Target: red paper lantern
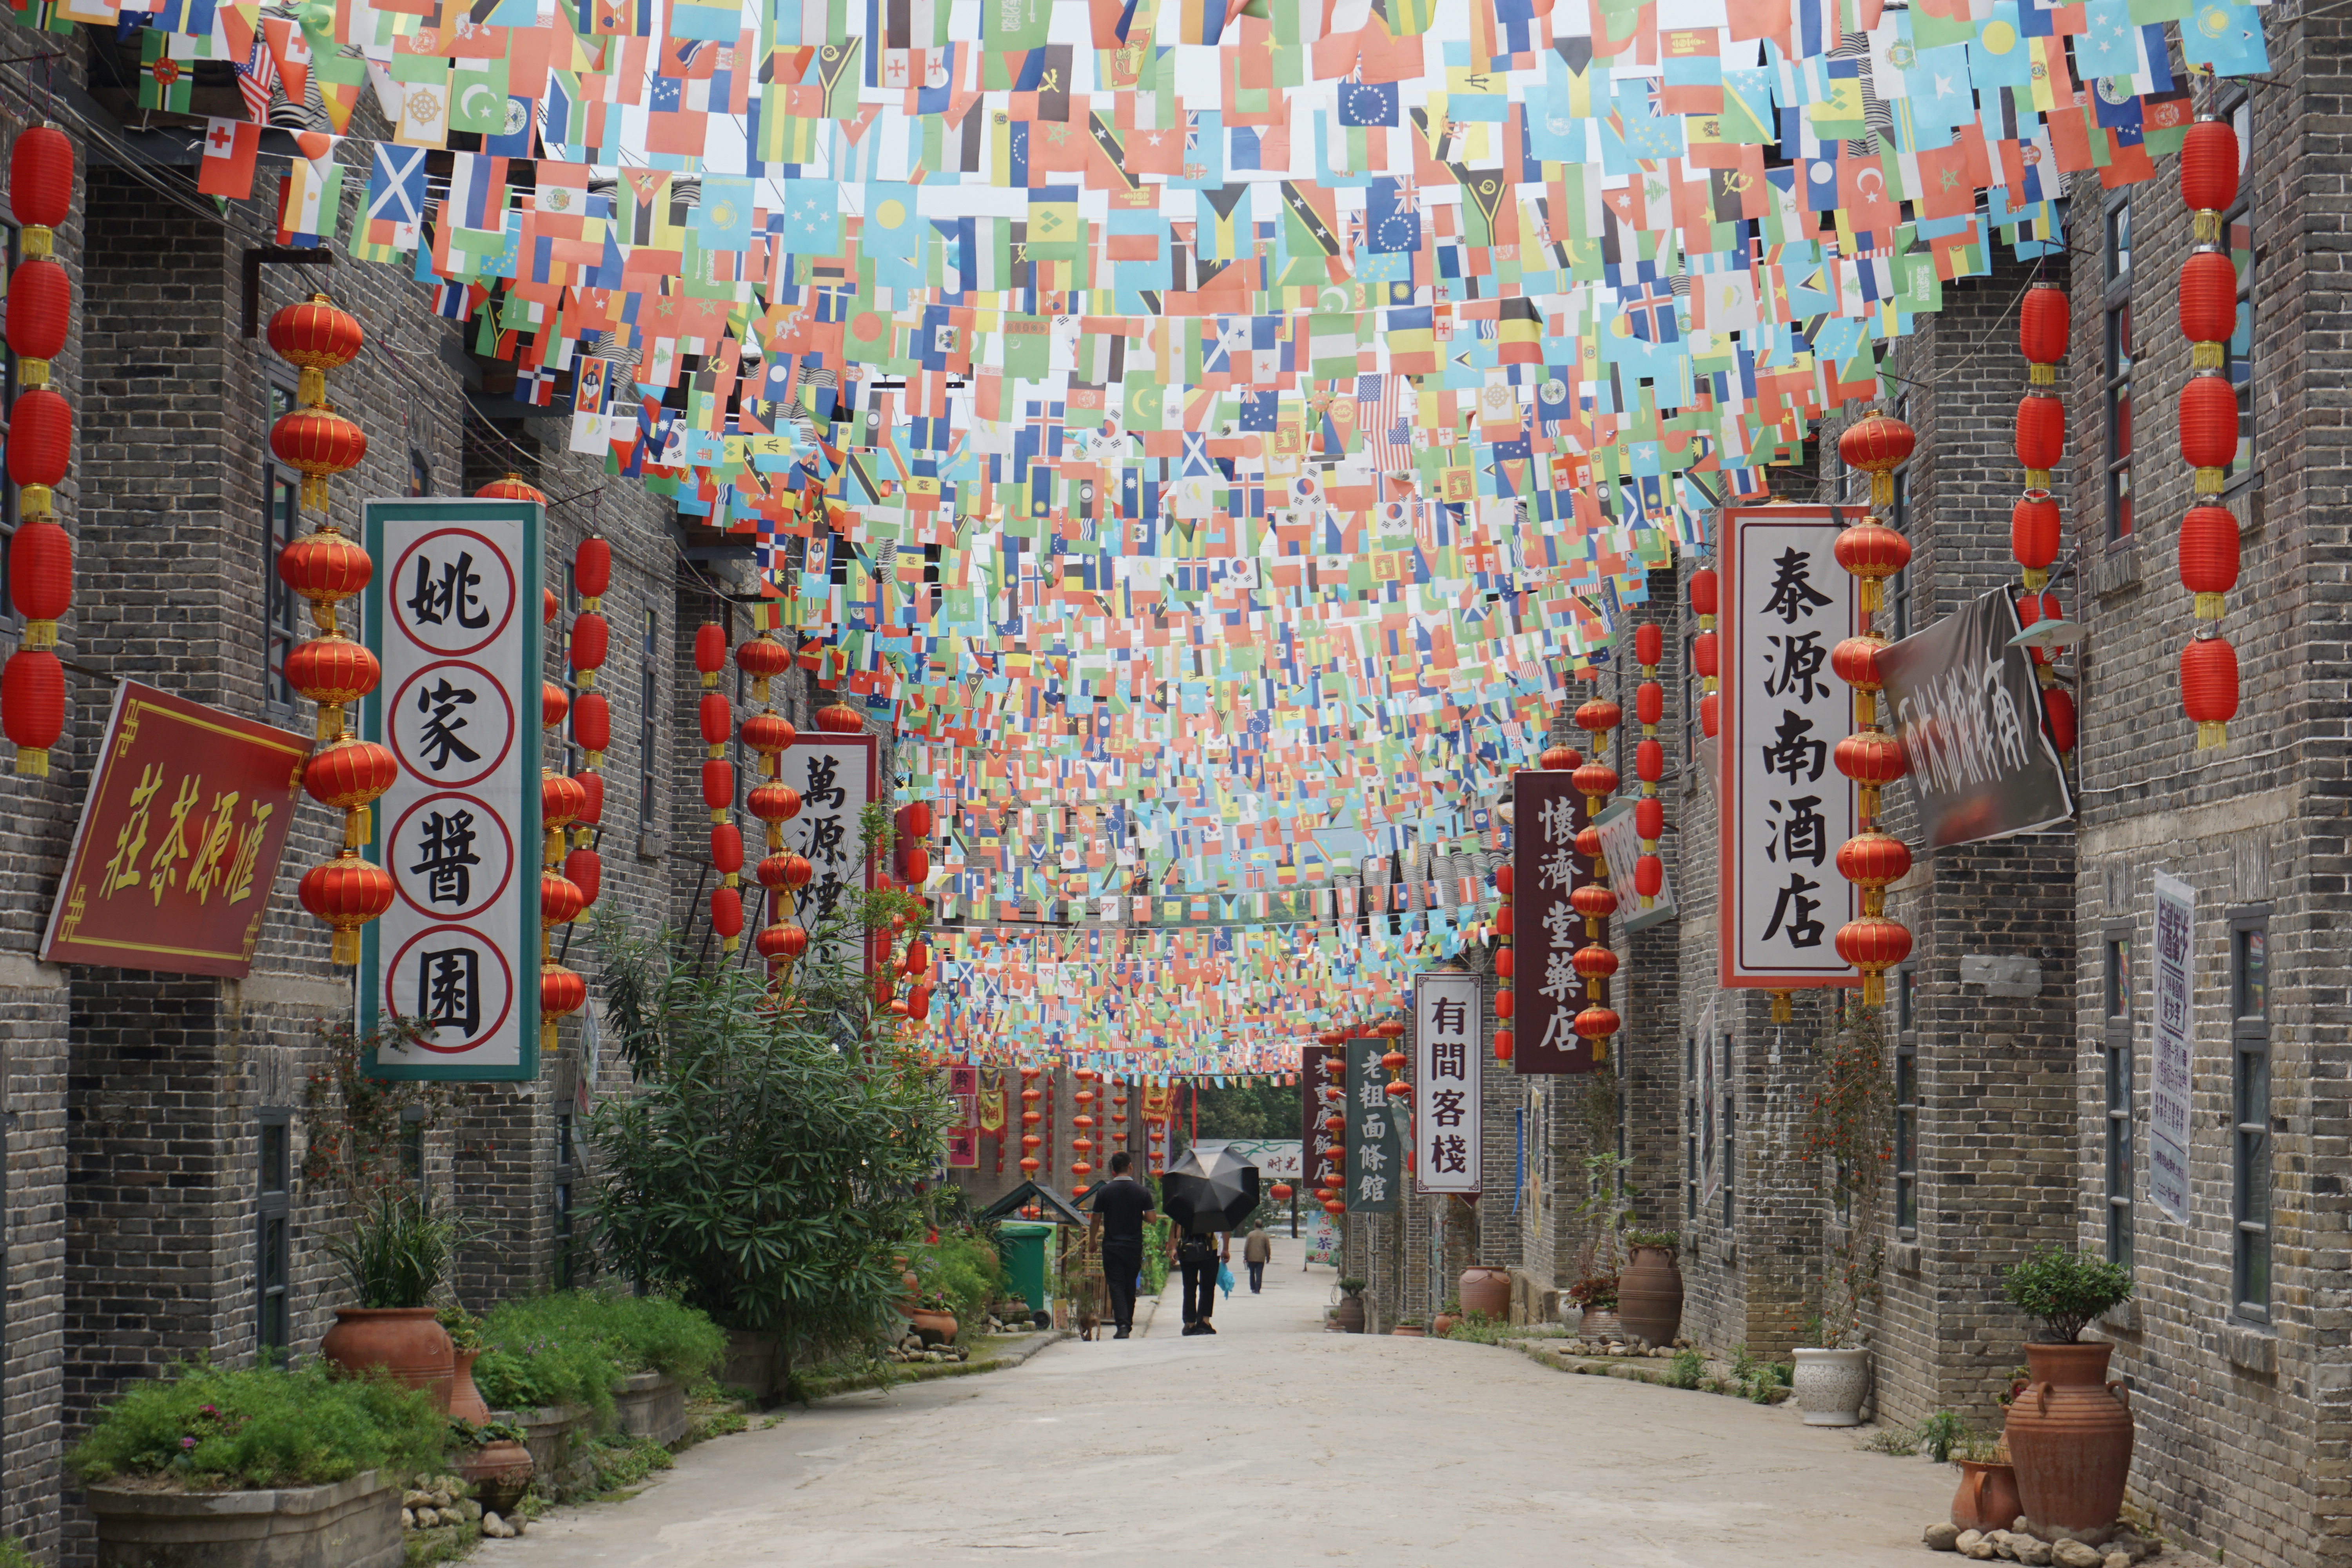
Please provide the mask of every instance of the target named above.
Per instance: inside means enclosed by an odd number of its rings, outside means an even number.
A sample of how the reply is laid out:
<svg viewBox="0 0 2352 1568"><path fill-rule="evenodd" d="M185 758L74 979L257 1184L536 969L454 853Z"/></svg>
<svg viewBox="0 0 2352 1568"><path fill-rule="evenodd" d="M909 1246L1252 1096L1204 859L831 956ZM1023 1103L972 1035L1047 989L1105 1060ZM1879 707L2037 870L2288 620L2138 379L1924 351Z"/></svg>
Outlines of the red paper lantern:
<svg viewBox="0 0 2352 1568"><path fill-rule="evenodd" d="M2045 382L2050 378L2040 370L2064 357L2069 345L2069 302L2064 288L2053 282L2038 281L2028 289L2020 315L2020 340L2022 355L2036 367L2035 381Z"/></svg>
<svg viewBox="0 0 2352 1568"><path fill-rule="evenodd" d="M1498 905L1492 921L1492 929L1496 935L1506 937L1513 936L1515 928L1515 913L1511 903L1507 898Z"/></svg>
<svg viewBox="0 0 2352 1568"><path fill-rule="evenodd" d="M2055 560L2061 544L2062 524L2060 510L2055 500L2043 493L2022 497L2013 504L2011 519L2011 546L2013 558L2030 574L2042 574ZM2041 583L2029 576L2029 586L2039 586Z"/></svg>
<svg viewBox="0 0 2352 1568"><path fill-rule="evenodd" d="M545 504L548 499L542 491L516 474L510 472L500 478L484 484L475 493L475 499L531 501Z"/></svg>
<svg viewBox="0 0 2352 1568"><path fill-rule="evenodd" d="M753 680L752 700L764 705L769 700L769 680L791 669L793 661L792 652L763 631L740 645L735 655L738 668Z"/></svg>
<svg viewBox="0 0 2352 1568"><path fill-rule="evenodd" d="M805 952L809 941L807 931L796 924L785 923L771 925L761 932L757 943L759 952L772 962L778 959L797 959Z"/></svg>
<svg viewBox="0 0 2352 1568"><path fill-rule="evenodd" d="M47 380L47 363L61 352L67 338L72 310L72 287L65 268L52 258L36 257L21 262L9 278L5 311L5 337L9 348L32 365L19 365L24 385L44 384ZM23 374L28 368L37 374Z"/></svg>
<svg viewBox="0 0 2352 1568"><path fill-rule="evenodd" d="M1849 426L1839 438L1839 457L1848 467L1872 473L1874 480L1874 504L1880 504L1876 498L1877 480L1910 458L1916 447L1916 434L1906 423L1875 413Z"/></svg>
<svg viewBox="0 0 2352 1568"><path fill-rule="evenodd" d="M26 621L21 646L33 648L54 647L57 638L57 621L70 608L73 585L72 545L69 537L53 520L45 517L27 520L20 525L9 542L8 582L12 606Z"/></svg>
<svg viewBox="0 0 2352 1568"><path fill-rule="evenodd" d="M331 632L335 626L334 604L362 592L373 577L373 561L361 545L323 523L317 531L292 541L278 553L277 573L291 590L312 604L320 631Z"/></svg>
<svg viewBox="0 0 2352 1568"><path fill-rule="evenodd" d="M1855 637L1843 639L1832 647L1831 658L1832 669L1841 680L1859 690L1875 691L1881 689L1882 681L1877 664L1877 655L1886 646L1880 638Z"/></svg>
<svg viewBox="0 0 2352 1568"><path fill-rule="evenodd" d="M1538 757L1538 767L1545 771L1570 771L1580 765L1582 760L1580 752L1564 745L1555 744L1546 748Z"/></svg>
<svg viewBox="0 0 2352 1568"><path fill-rule="evenodd" d="M1588 883L1573 889L1570 895L1571 905L1579 914L1590 921L1604 920L1614 914L1619 904L1616 895L1606 884Z"/></svg>
<svg viewBox="0 0 2352 1568"><path fill-rule="evenodd" d="M1602 980L1613 975L1619 968L1619 960L1612 949L1594 943L1591 943L1575 951L1571 956L1571 964L1576 973L1588 981Z"/></svg>
<svg viewBox="0 0 2352 1568"><path fill-rule="evenodd" d="M1834 941L1839 956L1864 974L1863 999L1864 1005L1882 1005L1884 999L1883 972L1902 963L1911 951L1912 938L1906 927L1885 916L1864 915L1842 926Z"/></svg>
<svg viewBox="0 0 2352 1568"><path fill-rule="evenodd" d="M1833 752L1833 760L1841 773L1865 787L1883 786L1903 777L1907 768L1899 742L1880 731L1858 731L1839 742Z"/></svg>
<svg viewBox="0 0 2352 1568"><path fill-rule="evenodd" d="M1605 1006L1594 1005L1584 1008L1576 1015L1572 1026L1579 1036L1590 1041L1602 1041L1622 1028L1622 1020L1614 1010Z"/></svg>
<svg viewBox="0 0 2352 1568"><path fill-rule="evenodd" d="M1882 889L1901 879L1912 867L1911 852L1900 838L1872 829L1846 840L1836 854L1836 865L1841 875L1850 882L1868 889Z"/></svg>
<svg viewBox="0 0 2352 1568"><path fill-rule="evenodd" d="M763 757L772 756L792 745L797 737L797 730L789 721L772 712L761 711L746 719L740 728L740 739L747 747Z"/></svg>
<svg viewBox="0 0 2352 1568"><path fill-rule="evenodd" d="M1646 905L1659 894L1663 888L1664 880L1663 861L1656 854L1644 854L1640 856L1636 861L1634 881L1636 890Z"/></svg>
<svg viewBox="0 0 2352 1568"><path fill-rule="evenodd" d="M899 879L909 890L920 889L929 879L929 867L928 850L922 844L916 843L898 846L897 851Z"/></svg>
<svg viewBox="0 0 2352 1568"><path fill-rule="evenodd" d="M2217 248L2201 248L2191 253L2182 266L2179 284L2179 313L2182 331L2194 344L2218 344L2233 335L2237 315L2237 278L2231 257ZM2221 361L2217 352L2199 356L2198 368L2218 368Z"/></svg>
<svg viewBox="0 0 2352 1568"><path fill-rule="evenodd" d="M1635 750L1635 771L1637 778L1646 784L1655 784L1663 779L1664 759L1664 744L1654 739L1645 739L1637 743Z"/></svg>
<svg viewBox="0 0 2352 1568"><path fill-rule="evenodd" d="M609 626L601 615L583 613L574 618L568 658L570 666L574 671L592 672L604 664L608 653Z"/></svg>
<svg viewBox="0 0 2352 1568"><path fill-rule="evenodd" d="M363 430L325 403L316 406L299 408L280 416L271 427L270 443L273 455L305 476L299 504L310 510L325 510L330 502L329 479L355 468L365 458L369 444Z"/></svg>
<svg viewBox="0 0 2352 1568"><path fill-rule="evenodd" d="M768 783L754 787L747 796L746 807L763 823L778 824L793 819L802 808L802 798L797 791L781 784Z"/></svg>
<svg viewBox="0 0 2352 1568"><path fill-rule="evenodd" d="M573 822L586 804L587 791L579 782L565 774L549 770L541 770L541 829L550 832Z"/></svg>
<svg viewBox="0 0 2352 1568"><path fill-rule="evenodd" d="M2192 507L2184 519L2178 542L2178 569L2182 584L2196 595L2195 615L2201 619L2219 619L2224 612L2223 596L2237 584L2241 564L2240 528L2231 511L2215 503Z"/></svg>
<svg viewBox="0 0 2352 1568"><path fill-rule="evenodd" d="M786 888L796 892L808 885L813 878L814 870L812 863L800 854L791 854L784 857L782 881Z"/></svg>
<svg viewBox="0 0 2352 1568"><path fill-rule="evenodd" d="M1495 1013L1498 1018L1508 1018L1513 1016L1515 1012L1515 992L1507 987L1496 992L1495 997Z"/></svg>
<svg viewBox="0 0 2352 1568"><path fill-rule="evenodd" d="M542 589L542 625L552 625L558 614L560 606L558 596L551 587Z"/></svg>
<svg viewBox="0 0 2352 1568"><path fill-rule="evenodd" d="M23 131L11 149L8 195L12 214L20 226L26 228L54 229L69 213L74 185L74 154L69 138L55 125L47 122ZM46 253L46 242L37 251L28 242L27 254Z"/></svg>
<svg viewBox="0 0 2352 1568"><path fill-rule="evenodd" d="M1719 696L1714 692L1702 696L1700 702L1700 714L1703 736L1712 740L1717 734L1719 717Z"/></svg>
<svg viewBox="0 0 2352 1568"><path fill-rule="evenodd" d="M1493 1034L1493 1049L1496 1061L1504 1063L1511 1063L1515 1055L1515 1032L1511 1029L1498 1028Z"/></svg>
<svg viewBox="0 0 2352 1568"><path fill-rule="evenodd" d="M64 397L47 387L34 387L21 393L10 408L6 447L8 478L20 486L51 488L63 481L71 459L74 437L72 407Z"/></svg>
<svg viewBox="0 0 2352 1568"><path fill-rule="evenodd" d="M56 654L45 648L20 647L0 668L0 730L16 747L14 771L20 774L45 777L48 774L47 752L61 736L65 713L63 668Z"/></svg>
<svg viewBox="0 0 2352 1568"><path fill-rule="evenodd" d="M548 926L571 923L586 907L587 901L583 890L561 873L551 869L542 871L541 879L541 921Z"/></svg>
<svg viewBox="0 0 2352 1568"><path fill-rule="evenodd" d="M730 763L722 760L707 760L701 766L701 791L706 808L715 814L722 814L732 806L735 793L733 770Z"/></svg>
<svg viewBox="0 0 2352 1568"><path fill-rule="evenodd" d="M1664 803L1654 797L1646 797L1636 802L1634 812L1637 838L1653 843L1662 837L1664 826Z"/></svg>
<svg viewBox="0 0 2352 1568"><path fill-rule="evenodd" d="M2054 395L2031 393L2021 398L2015 420L2014 448L2018 462L2029 471L2029 480L2033 488L2047 489L2047 476L2063 456L2065 432L2063 402Z"/></svg>
<svg viewBox="0 0 2352 1568"><path fill-rule="evenodd" d="M358 963L361 954L360 931L389 909L395 895L393 879L380 868L362 859L356 847L347 847L333 859L305 873L298 887L298 897L307 911L333 931L330 958L336 965L350 966Z"/></svg>
<svg viewBox="0 0 2352 1568"><path fill-rule="evenodd" d="M1833 543L1833 554L1839 564L1858 580L1858 604L1864 612L1877 610L1882 604L1881 581L1902 570L1911 559L1911 546L1901 534L1871 520L1844 529Z"/></svg>
<svg viewBox="0 0 2352 1568"><path fill-rule="evenodd" d="M541 728L553 728L563 722L570 710L570 695L564 687L552 681L543 681L541 696Z"/></svg>
<svg viewBox="0 0 2352 1568"><path fill-rule="evenodd" d="M2063 755L2072 753L2077 739L2077 718L2074 701L2071 693L2062 687L2053 686L2043 691L2043 705L2048 731L2053 746Z"/></svg>
<svg viewBox="0 0 2352 1568"><path fill-rule="evenodd" d="M701 686L706 689L717 688L719 676L726 664L727 646L724 627L719 622L706 622L698 627L694 646L695 663L701 677Z"/></svg>
<svg viewBox="0 0 2352 1568"><path fill-rule="evenodd" d="M286 658L285 673L288 683L319 706L315 731L320 742L331 741L342 732L343 706L373 692L381 678L381 667L374 655L363 647L336 633L299 644Z"/></svg>
<svg viewBox="0 0 2352 1568"><path fill-rule="evenodd" d="M2233 204L2239 189L2241 156L2235 131L2227 121L2208 117L2197 119L2185 133L2180 152L2179 171L2183 195L2191 210L2219 212Z"/></svg>
<svg viewBox="0 0 2352 1568"><path fill-rule="evenodd" d="M580 889L586 906L593 906L601 892L601 858L596 850L586 847L572 849L565 858L563 868L565 877Z"/></svg>
<svg viewBox="0 0 2352 1568"><path fill-rule="evenodd" d="M1717 634L1709 631L1697 634L1692 642L1692 658L1694 669L1704 679L1714 679L1719 671Z"/></svg>
<svg viewBox="0 0 2352 1568"><path fill-rule="evenodd" d="M394 753L383 745L346 737L315 752L303 766L302 783L307 794L323 805L347 814L345 844L355 848L370 838L369 804L381 797L399 778L399 763Z"/></svg>
<svg viewBox="0 0 2352 1568"><path fill-rule="evenodd" d="M1619 776L1615 770L1599 762L1586 763L1576 769L1571 776L1571 785L1597 807L1599 801L1614 793L1619 782Z"/></svg>
<svg viewBox="0 0 2352 1568"><path fill-rule="evenodd" d="M1718 613L1719 584L1717 573L1710 567L1702 566L1694 570L1690 575L1688 588L1690 605L1695 614L1703 617L1712 617Z"/></svg>
<svg viewBox="0 0 2352 1568"><path fill-rule="evenodd" d="M2198 726L2197 749L2210 749L2226 744L2226 724L2237 710L2239 699L2239 670L2234 648L2226 638L2218 636L2194 638L2182 650L2179 668L2184 710Z"/></svg>
<svg viewBox="0 0 2352 1568"><path fill-rule="evenodd" d="M741 870L745 857L743 843L740 830L730 824L719 824L712 826L709 837L709 851L712 867L723 876L733 876Z"/></svg>
<svg viewBox="0 0 2352 1568"><path fill-rule="evenodd" d="M905 805L898 814L898 824L902 834L911 838L925 839L930 836L934 826L933 809L929 802L918 800Z"/></svg>
<svg viewBox="0 0 2352 1568"><path fill-rule="evenodd" d="M586 608L594 608L610 587L612 555L610 542L601 535L591 535L580 543L574 554L574 584Z"/></svg>
<svg viewBox="0 0 2352 1568"><path fill-rule="evenodd" d="M733 715L730 702L725 695L714 692L702 696L698 706L698 721L700 736L707 746L719 747L727 743L733 734Z"/></svg>
<svg viewBox="0 0 2352 1568"><path fill-rule="evenodd" d="M609 701L601 692L583 692L572 705L571 716L572 739L591 755L591 766L609 747L611 724Z"/></svg>
<svg viewBox="0 0 2352 1568"><path fill-rule="evenodd" d="M816 710L814 722L819 731L829 733L858 733L864 730L864 720L856 710L836 700Z"/></svg>
<svg viewBox="0 0 2352 1568"><path fill-rule="evenodd" d="M1595 697L1580 705L1574 715L1574 721L1578 728L1587 731L1593 738L1593 749L1597 754L1606 748L1606 732L1616 729L1622 721L1622 710L1616 702Z"/></svg>
<svg viewBox="0 0 2352 1568"><path fill-rule="evenodd" d="M593 826L600 824L604 795L604 783L602 774L593 772L585 772L573 777L583 790L583 803L573 817L574 828ZM584 837L578 841L584 842Z"/></svg>
<svg viewBox="0 0 2352 1568"><path fill-rule="evenodd" d="M1646 728L1653 728L1662 721L1664 708L1664 689L1662 684L1654 680L1645 680L1637 687L1635 696L1635 718Z"/></svg>
<svg viewBox="0 0 2352 1568"><path fill-rule="evenodd" d="M744 923L740 896L738 889L723 886L712 890L709 901L710 921L714 931L721 937L726 952L734 952Z"/></svg>
<svg viewBox="0 0 2352 1568"><path fill-rule="evenodd" d="M1588 826L1578 830L1574 836L1573 844L1576 852L1589 860L1600 860L1604 857L1599 828Z"/></svg>
<svg viewBox="0 0 2352 1568"><path fill-rule="evenodd" d="M1495 878L1498 892L1507 900L1513 895L1515 883L1514 867L1508 862L1505 862L1496 868Z"/></svg>
<svg viewBox="0 0 2352 1568"><path fill-rule="evenodd" d="M273 351L299 368L297 401L303 407L316 406L325 400L325 373L344 367L356 358L365 342L362 325L354 317L336 307L326 294L314 292L305 300L283 308L274 313L267 327L267 339Z"/></svg>
<svg viewBox="0 0 2352 1568"><path fill-rule="evenodd" d="M2217 371L2193 374L2182 390L2179 403L2179 443L2182 458L2197 470L2194 490L2200 495L2216 494L2221 489L2227 467L2234 458L2238 446L2239 418L2235 392L2226 375Z"/></svg>
<svg viewBox="0 0 2352 1568"><path fill-rule="evenodd" d="M2029 593L2019 595L2015 605L2021 629L2039 623L2042 619L2058 619L2060 613L2055 595ZM2031 649L2035 664L2045 665L2052 663L2054 658L2053 650L2044 647L2035 646Z"/></svg>

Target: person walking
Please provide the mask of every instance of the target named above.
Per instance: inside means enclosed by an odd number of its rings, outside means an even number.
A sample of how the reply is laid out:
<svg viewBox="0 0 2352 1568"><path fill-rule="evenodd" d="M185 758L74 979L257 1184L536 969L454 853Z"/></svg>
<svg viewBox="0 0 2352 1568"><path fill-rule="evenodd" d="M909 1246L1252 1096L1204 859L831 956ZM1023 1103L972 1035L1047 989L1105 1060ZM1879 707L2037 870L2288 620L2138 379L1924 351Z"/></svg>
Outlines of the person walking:
<svg viewBox="0 0 2352 1568"><path fill-rule="evenodd" d="M1221 1265L1230 1259L1230 1234L1205 1228L1194 1228L1171 1237L1171 1255L1181 1272L1181 1297L1185 1336L1216 1333L1211 1321Z"/></svg>
<svg viewBox="0 0 2352 1568"><path fill-rule="evenodd" d="M1265 1268L1271 1258L1271 1239L1262 1226L1253 1226L1244 1240L1244 1258L1252 1294L1260 1293Z"/></svg>
<svg viewBox="0 0 2352 1568"><path fill-rule="evenodd" d="M1143 1258L1143 1227L1155 1215L1150 1189L1130 1174L1132 1154L1123 1150L1112 1153L1109 1163L1112 1176L1093 1193L1090 1239L1099 1243L1106 1289L1115 1326L1114 1339L1131 1338L1136 1295Z"/></svg>

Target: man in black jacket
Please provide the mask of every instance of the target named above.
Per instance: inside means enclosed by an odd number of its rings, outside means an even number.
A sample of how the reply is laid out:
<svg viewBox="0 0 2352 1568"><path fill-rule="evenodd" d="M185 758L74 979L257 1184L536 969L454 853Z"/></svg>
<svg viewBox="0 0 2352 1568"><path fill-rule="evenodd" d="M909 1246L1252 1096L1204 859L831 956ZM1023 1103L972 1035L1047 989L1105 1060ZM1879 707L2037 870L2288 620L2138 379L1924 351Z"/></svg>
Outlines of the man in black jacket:
<svg viewBox="0 0 2352 1568"><path fill-rule="evenodd" d="M1184 1336L1216 1333L1211 1321L1221 1266L1230 1256L1230 1233L1195 1228L1171 1237L1171 1254L1181 1271Z"/></svg>
<svg viewBox="0 0 2352 1568"><path fill-rule="evenodd" d="M1130 1338L1139 1277L1143 1257L1143 1227L1154 1215L1151 1191L1129 1173L1133 1157L1124 1150L1112 1153L1109 1163L1112 1175L1092 1194L1091 1237L1098 1242L1117 1340Z"/></svg>

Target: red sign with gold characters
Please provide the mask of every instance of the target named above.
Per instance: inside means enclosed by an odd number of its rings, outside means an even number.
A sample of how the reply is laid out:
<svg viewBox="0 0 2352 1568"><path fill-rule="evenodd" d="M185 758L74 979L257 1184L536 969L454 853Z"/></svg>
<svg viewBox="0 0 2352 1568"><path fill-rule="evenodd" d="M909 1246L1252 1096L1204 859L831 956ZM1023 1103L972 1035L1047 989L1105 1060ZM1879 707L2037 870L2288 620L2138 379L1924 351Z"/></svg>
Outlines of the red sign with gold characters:
<svg viewBox="0 0 2352 1568"><path fill-rule="evenodd" d="M310 738L236 717L133 681L121 683L45 941L45 961L236 977L247 974L299 794L301 771L312 749Z"/></svg>

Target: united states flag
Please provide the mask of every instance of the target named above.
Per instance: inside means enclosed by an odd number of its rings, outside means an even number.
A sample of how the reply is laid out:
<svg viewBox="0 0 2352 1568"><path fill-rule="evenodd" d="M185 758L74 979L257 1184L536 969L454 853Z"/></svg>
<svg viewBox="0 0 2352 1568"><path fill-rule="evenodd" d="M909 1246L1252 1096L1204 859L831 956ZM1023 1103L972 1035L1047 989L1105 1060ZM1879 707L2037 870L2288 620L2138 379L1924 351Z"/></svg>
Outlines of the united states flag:
<svg viewBox="0 0 2352 1568"><path fill-rule="evenodd" d="M1418 397L1407 377L1393 375L1360 375L1357 379L1358 422L1370 466L1385 474L1409 468L1412 464L1412 421L1418 412Z"/></svg>

